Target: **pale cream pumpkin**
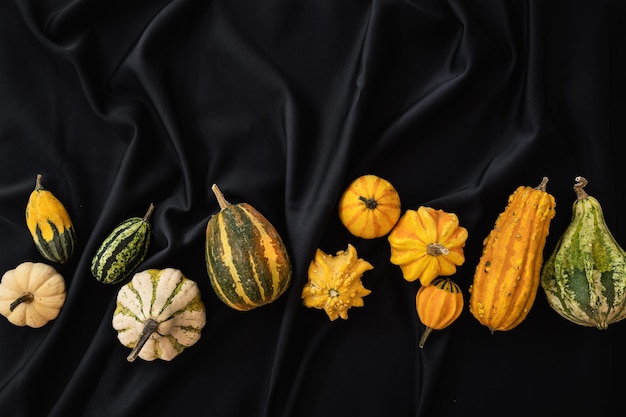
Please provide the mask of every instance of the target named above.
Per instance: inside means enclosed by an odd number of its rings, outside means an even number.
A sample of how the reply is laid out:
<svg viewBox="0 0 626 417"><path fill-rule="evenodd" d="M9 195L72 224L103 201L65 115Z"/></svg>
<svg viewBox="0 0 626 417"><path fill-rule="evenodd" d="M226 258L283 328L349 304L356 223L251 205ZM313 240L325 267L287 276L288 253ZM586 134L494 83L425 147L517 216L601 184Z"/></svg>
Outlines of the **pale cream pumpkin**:
<svg viewBox="0 0 626 417"><path fill-rule="evenodd" d="M0 313L4 316L13 324L19 326L28 326L34 328L40 328L58 316L66 298L66 289L64 277L53 267L44 263L23 262L14 269L5 272L0 283Z"/></svg>

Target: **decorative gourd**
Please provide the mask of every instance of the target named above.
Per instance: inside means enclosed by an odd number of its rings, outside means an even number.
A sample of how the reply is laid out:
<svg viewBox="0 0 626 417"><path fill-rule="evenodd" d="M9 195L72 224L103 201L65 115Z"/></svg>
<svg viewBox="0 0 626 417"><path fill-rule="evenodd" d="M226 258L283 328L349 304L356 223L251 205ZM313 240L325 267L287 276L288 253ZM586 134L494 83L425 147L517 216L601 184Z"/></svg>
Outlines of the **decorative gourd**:
<svg viewBox="0 0 626 417"><path fill-rule="evenodd" d="M180 270L172 268L150 269L135 274L130 282L122 286L118 293L111 326L118 332L118 339L123 345L132 349L127 359L130 363L138 357L147 361L158 359L170 361L194 344L200 339L202 330L206 323L206 312L197 283L185 277Z"/></svg>
<svg viewBox="0 0 626 417"><path fill-rule="evenodd" d="M505 210L499 214L494 227L484 241L483 251L476 269L470 291L469 309L474 317L493 332L511 330L525 320L534 302L539 285L541 267L543 262L543 253L551 221L555 214L555 198L545 190L548 178L544 177L540 185L534 188L523 186L518 187L509 197Z"/></svg>
<svg viewBox="0 0 626 417"><path fill-rule="evenodd" d="M626 254L612 235L605 221L604 215L599 201L582 189L588 184L584 177L576 177L575 191L577 198L573 204L571 221L542 269L541 284L551 307L564 318L578 325L606 329L608 325L626 318Z"/></svg>
<svg viewBox="0 0 626 417"><path fill-rule="evenodd" d="M401 213L401 206L399 194L390 182L376 175L368 174L357 178L346 188L339 202L339 217L344 226L355 236L367 239L372 239L386 235L396 225Z"/></svg>
<svg viewBox="0 0 626 417"><path fill-rule="evenodd" d="M14 269L5 272L0 283L0 313L16 326L28 326L34 328L40 328L58 316L66 298L65 279L51 266L43 263L23 262Z"/></svg>
<svg viewBox="0 0 626 417"><path fill-rule="evenodd" d="M287 289L291 281L291 265L287 250L278 232L266 218L248 203L230 204L224 197L216 184L211 187L220 205L220 211L212 216L207 223L206 232L205 261L210 282L218 298L231 308L241 311L247 311L272 302L279 298Z"/></svg>
<svg viewBox="0 0 626 417"><path fill-rule="evenodd" d="M151 239L152 228L149 219L155 206L151 203L143 218L139 217L132 217L118 224L102 243L92 259L91 268L92 275L100 282L106 284L114 284L122 281L129 277L146 256Z"/></svg>
<svg viewBox="0 0 626 417"><path fill-rule="evenodd" d="M36 247L43 257L49 261L61 263L67 262L72 255L76 244L76 233L69 215L65 207L53 193L43 187L41 181L42 175L38 173L34 190L30 194L25 211L26 223Z"/></svg>
<svg viewBox="0 0 626 417"><path fill-rule="evenodd" d="M344 320L348 319L348 310L352 307L360 307L364 306L363 298L371 293L371 290L365 288L362 283L361 278L364 272L374 268L370 263L358 257L356 249L350 243L345 251L338 251L334 257L317 248L315 255L308 268L308 280L303 289L301 296L305 306L311 308L324 309L331 322L340 317Z"/></svg>
<svg viewBox="0 0 626 417"><path fill-rule="evenodd" d="M463 249L468 235L467 229L459 225L459 220L456 214L422 206L415 210L407 210L388 236L391 252L390 262L401 267L404 279L410 282L419 279L422 286L428 286L436 276L450 276L456 272L456 267L462 265L465 261Z"/></svg>
<svg viewBox="0 0 626 417"><path fill-rule="evenodd" d="M438 277L434 279L430 285L426 286L421 286L416 295L416 309L420 320L426 327L419 341L419 348L423 347L432 330L441 330L449 326L457 320L463 310L464 303L463 294L460 287L450 279Z"/></svg>

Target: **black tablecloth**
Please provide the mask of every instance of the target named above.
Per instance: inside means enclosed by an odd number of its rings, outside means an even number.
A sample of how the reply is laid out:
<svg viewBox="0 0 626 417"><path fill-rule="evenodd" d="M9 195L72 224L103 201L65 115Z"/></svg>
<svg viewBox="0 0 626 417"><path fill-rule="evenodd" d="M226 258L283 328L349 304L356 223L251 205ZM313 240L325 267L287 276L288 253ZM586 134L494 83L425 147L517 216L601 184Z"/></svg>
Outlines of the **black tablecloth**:
<svg viewBox="0 0 626 417"><path fill-rule="evenodd" d="M340 416L402 417L570 415L624 415L626 323L616 323L602 331L571 324L552 311L541 288L528 318L514 330L492 334L465 309L453 326L432 334L423 350L416 345L424 329L414 309L419 283L405 281L398 266L391 264L387 238L366 240L353 237L338 220L337 203L345 187L360 174L376 174L392 182L400 194L403 211L425 206L456 213L469 234L465 249L466 261L452 278L462 287L466 300L483 241L514 189L521 185L536 186L545 175L558 207L544 251L550 252L571 218L573 178L581 174L589 180L587 191L602 203L608 225L618 241L626 243L623 151L626 80L624 2L555 1L310 0L218 1L21 0L0 2L0 270L7 271L26 261L44 262L25 227L24 209L38 173L70 212L79 239L70 262L55 266L67 282L67 298L59 317L41 328L16 327L0 316L0 415L8 417L184 416L273 417ZM119 284L103 285L88 270L94 252L116 223L141 214L154 202L152 246L138 269L175 267L199 284L208 319L199 342L171 361L126 361L129 349L121 345L111 324ZM232 203L249 202L273 223L285 241L293 264L293 279L287 292L274 303L244 313L230 309L217 298L210 285L204 261L205 226L219 207L209 187L216 182ZM344 319L330 321L323 311L304 307L300 296L316 248L333 254L350 244L375 267L361 278L371 294Z"/></svg>

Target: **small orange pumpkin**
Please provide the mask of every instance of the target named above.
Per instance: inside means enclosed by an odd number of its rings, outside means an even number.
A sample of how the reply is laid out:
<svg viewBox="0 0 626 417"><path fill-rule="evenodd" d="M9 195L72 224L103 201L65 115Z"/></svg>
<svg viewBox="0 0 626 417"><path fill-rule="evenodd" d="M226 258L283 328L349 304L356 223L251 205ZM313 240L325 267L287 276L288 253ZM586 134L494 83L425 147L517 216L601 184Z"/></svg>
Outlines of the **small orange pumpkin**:
<svg viewBox="0 0 626 417"><path fill-rule="evenodd" d="M339 202L339 217L344 226L355 236L367 239L380 238L390 232L400 217L401 211L401 205L398 192L390 182L378 176L372 174L368 174L357 178L346 188Z"/></svg>
<svg viewBox="0 0 626 417"><path fill-rule="evenodd" d="M450 276L456 272L456 267L462 265L465 260L463 249L468 235L467 229L459 225L457 214L422 206L415 210L407 210L387 238L391 248L391 263L400 266L405 280L412 282L419 278L421 285L428 286L436 276Z"/></svg>
<svg viewBox="0 0 626 417"><path fill-rule="evenodd" d="M459 286L449 278L437 278L432 281L431 285L420 287L416 295L416 308L419 318L426 328L419 341L419 347L423 348L427 338L433 330L441 330L451 325L460 315L463 309L464 303L463 294Z"/></svg>

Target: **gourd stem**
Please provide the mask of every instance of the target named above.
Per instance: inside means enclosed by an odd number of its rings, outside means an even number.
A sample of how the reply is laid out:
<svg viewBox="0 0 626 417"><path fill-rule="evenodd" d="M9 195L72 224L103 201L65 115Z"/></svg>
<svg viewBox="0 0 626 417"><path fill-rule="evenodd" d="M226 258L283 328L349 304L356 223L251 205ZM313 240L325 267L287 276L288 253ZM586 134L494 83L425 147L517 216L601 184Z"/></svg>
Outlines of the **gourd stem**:
<svg viewBox="0 0 626 417"><path fill-rule="evenodd" d="M145 222L149 222L148 221L153 212L155 208L154 204L152 203L150 203L150 205L146 213L143 218L144 223Z"/></svg>
<svg viewBox="0 0 626 417"><path fill-rule="evenodd" d="M437 242L435 242L427 245L427 253L432 256L447 255L449 254L449 249Z"/></svg>
<svg viewBox="0 0 626 417"><path fill-rule="evenodd" d="M573 187L577 197L577 200L583 200L589 197L588 193L583 189L588 183L587 179L581 176L577 176L575 179L576 183Z"/></svg>
<svg viewBox="0 0 626 417"><path fill-rule="evenodd" d="M423 348L427 339L431 332L432 332L433 328L427 326L422 334L418 344L419 348Z"/></svg>
<svg viewBox="0 0 626 417"><path fill-rule="evenodd" d="M359 196L359 200L363 202L367 208L373 210L377 208L378 204L376 200L377 199L362 197L364 196Z"/></svg>
<svg viewBox="0 0 626 417"><path fill-rule="evenodd" d="M130 362L133 362L136 358L141 350L152 334L157 328L159 323L155 319L149 318L144 322L144 326L136 344L126 359Z"/></svg>
<svg viewBox="0 0 626 417"><path fill-rule="evenodd" d="M212 188L211 188L216 197L217 200L221 210L222 210L229 206L230 204L224 197L217 184L213 184Z"/></svg>
<svg viewBox="0 0 626 417"><path fill-rule="evenodd" d="M10 311L14 311L16 307L23 303L29 303L33 301L34 300L34 296L33 294L29 292L25 292L12 302L9 307Z"/></svg>
<svg viewBox="0 0 626 417"><path fill-rule="evenodd" d="M35 190L39 190L43 189L43 187L41 183L42 174L37 174L36 181Z"/></svg>
<svg viewBox="0 0 626 417"><path fill-rule="evenodd" d="M545 193L548 180L549 180L548 177L543 177L541 183L537 186L534 188L537 190L544 191Z"/></svg>

